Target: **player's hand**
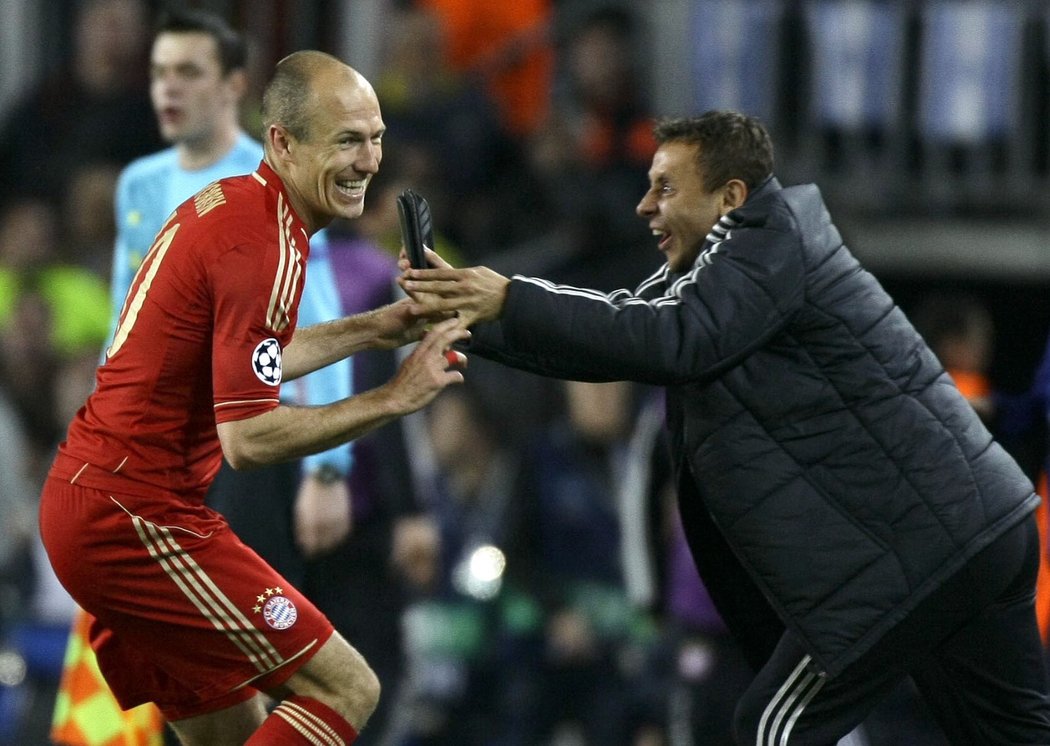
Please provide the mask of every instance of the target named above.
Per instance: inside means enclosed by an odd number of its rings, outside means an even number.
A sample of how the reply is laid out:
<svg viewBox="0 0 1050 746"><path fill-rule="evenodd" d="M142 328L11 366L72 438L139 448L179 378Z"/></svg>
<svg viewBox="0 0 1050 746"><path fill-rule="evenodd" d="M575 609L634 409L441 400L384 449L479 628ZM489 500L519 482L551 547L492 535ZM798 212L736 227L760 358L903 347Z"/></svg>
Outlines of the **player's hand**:
<svg viewBox="0 0 1050 746"><path fill-rule="evenodd" d="M407 267L407 261L398 263L404 272L397 281L414 302L413 312L420 316L427 315L456 314L468 327L478 322L499 318L502 313L510 280L495 271L483 266L461 269L455 269L434 252L427 250L427 258L434 269L420 270Z"/></svg>
<svg viewBox="0 0 1050 746"><path fill-rule="evenodd" d="M432 312L405 298L370 312L374 316L375 336L374 347L378 349L393 349L420 340L433 323L449 318L452 314L448 313Z"/></svg>
<svg viewBox="0 0 1050 746"><path fill-rule="evenodd" d="M352 529L352 506L349 489L344 478L333 482L322 481L311 475L303 477L293 508L294 534L296 543L306 558L312 558L333 550L346 539Z"/></svg>
<svg viewBox="0 0 1050 746"><path fill-rule="evenodd" d="M467 366L467 359L464 354L452 349L453 344L469 339L470 333L457 318L450 318L433 325L402 363L396 375L387 386L392 387L401 412L406 413L418 410L430 402L442 389L451 384L461 383L464 379L462 371Z"/></svg>

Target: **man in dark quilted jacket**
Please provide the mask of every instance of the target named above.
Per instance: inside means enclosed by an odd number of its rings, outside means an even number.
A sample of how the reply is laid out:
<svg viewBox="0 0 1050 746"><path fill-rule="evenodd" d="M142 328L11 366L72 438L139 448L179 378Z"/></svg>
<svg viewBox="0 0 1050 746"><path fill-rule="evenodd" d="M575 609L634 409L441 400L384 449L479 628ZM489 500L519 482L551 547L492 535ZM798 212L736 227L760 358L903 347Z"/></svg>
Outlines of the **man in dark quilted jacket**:
<svg viewBox="0 0 1050 746"><path fill-rule="evenodd" d="M453 269L431 252L432 269L406 271L401 284L427 311L456 311L473 329L468 351L547 376L593 381L630 380L666 387L667 419L683 522L695 562L724 619L756 668L756 678L737 706L735 729L739 744L829 746L851 731L904 677L911 677L953 745L1050 744L1050 694L1033 604L1039 548L1032 512L1039 501L1021 470L992 437L900 309L846 248L814 185L783 187L773 175L773 146L762 124L737 112L716 112L657 124L658 147L637 212L647 222L667 262L634 291L600 292L519 276L508 279L484 267Z"/></svg>

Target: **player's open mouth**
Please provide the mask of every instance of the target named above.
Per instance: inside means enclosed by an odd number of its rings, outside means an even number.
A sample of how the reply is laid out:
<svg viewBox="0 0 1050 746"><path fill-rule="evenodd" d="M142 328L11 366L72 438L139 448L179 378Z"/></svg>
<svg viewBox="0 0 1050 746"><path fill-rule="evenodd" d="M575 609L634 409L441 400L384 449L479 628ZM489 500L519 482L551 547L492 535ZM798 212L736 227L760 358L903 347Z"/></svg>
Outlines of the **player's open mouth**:
<svg viewBox="0 0 1050 746"><path fill-rule="evenodd" d="M356 180L338 180L335 182L337 189L343 194L352 197L357 197L363 195L368 181L367 179L360 179Z"/></svg>
<svg viewBox="0 0 1050 746"><path fill-rule="evenodd" d="M658 249L662 251L666 250L672 238L672 234L658 229L653 229L652 234L658 238Z"/></svg>

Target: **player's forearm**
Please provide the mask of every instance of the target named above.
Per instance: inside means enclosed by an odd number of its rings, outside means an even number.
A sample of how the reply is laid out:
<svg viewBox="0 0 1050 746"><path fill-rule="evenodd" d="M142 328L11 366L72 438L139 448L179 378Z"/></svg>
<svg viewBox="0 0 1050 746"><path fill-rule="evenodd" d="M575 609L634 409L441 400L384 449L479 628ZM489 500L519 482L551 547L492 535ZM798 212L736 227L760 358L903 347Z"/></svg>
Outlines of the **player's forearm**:
<svg viewBox="0 0 1050 746"><path fill-rule="evenodd" d="M282 353L283 380L292 380L338 361L373 345L376 335L369 314L362 314L297 329L292 341Z"/></svg>
<svg viewBox="0 0 1050 746"><path fill-rule="evenodd" d="M297 329L291 342L282 353L283 380L292 380L366 349L390 349L419 338L423 325L412 316L407 303L399 302L366 312L323 323Z"/></svg>
<svg viewBox="0 0 1050 746"><path fill-rule="evenodd" d="M295 407L280 405L267 413L239 421L223 422L218 425L218 434L226 459L235 469L245 469L316 453L356 438L401 416L416 411L430 402L446 386L464 381L461 368L467 361L462 354L449 352L452 346L469 338L469 333L455 317L434 324L404 360L393 378L381 386L329 405L314 407ZM404 337L416 325L415 321L401 326L397 334L379 335L377 343L381 346L391 339ZM402 314L409 303L387 306L396 316Z"/></svg>
<svg viewBox="0 0 1050 746"><path fill-rule="evenodd" d="M236 469L249 469L305 456L327 450L363 435L411 411L411 402L401 401L392 387L384 386L329 405L315 407L279 406L268 413L244 420L219 423L218 432L226 460Z"/></svg>

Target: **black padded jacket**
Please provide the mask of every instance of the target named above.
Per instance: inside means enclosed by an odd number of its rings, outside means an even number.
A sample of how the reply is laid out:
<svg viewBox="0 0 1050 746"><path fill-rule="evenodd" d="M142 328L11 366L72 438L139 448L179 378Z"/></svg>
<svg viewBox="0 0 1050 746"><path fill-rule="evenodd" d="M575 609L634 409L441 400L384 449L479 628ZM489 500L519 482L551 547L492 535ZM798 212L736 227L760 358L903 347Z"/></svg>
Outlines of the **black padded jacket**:
<svg viewBox="0 0 1050 746"><path fill-rule="evenodd" d="M819 668L832 676L861 655L973 555L1033 511L1038 501L1026 476L988 432L900 309L846 248L814 185L784 188L772 177L712 229L690 271L673 277L665 266L635 290L607 294L514 276L501 320L476 326L469 351L547 376L591 381L630 380L666 386L670 434L685 528L704 581L730 626L758 663L770 650L771 613L798 634Z"/></svg>

